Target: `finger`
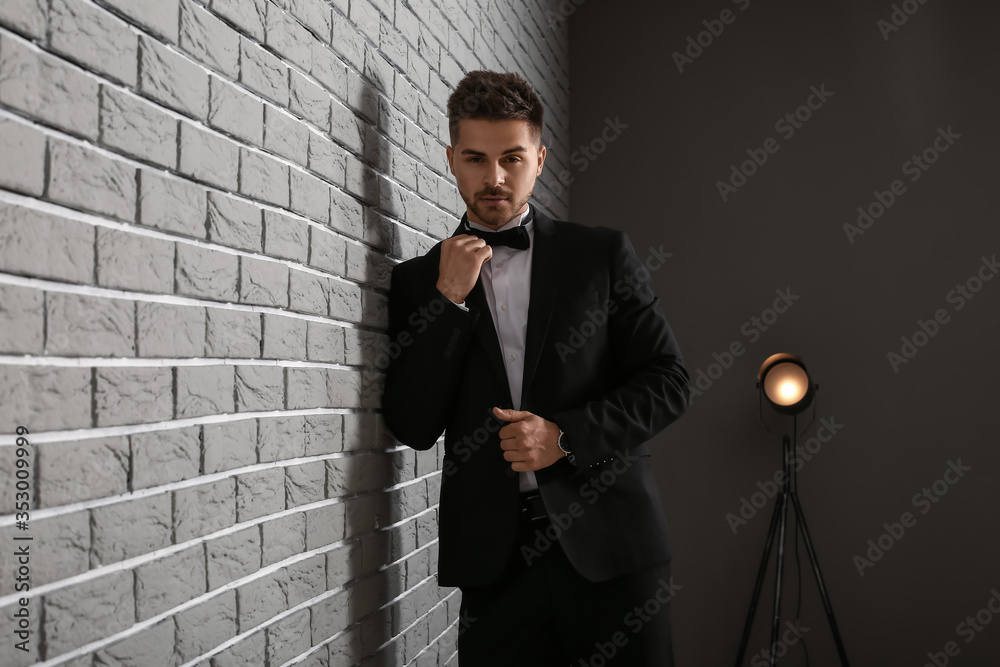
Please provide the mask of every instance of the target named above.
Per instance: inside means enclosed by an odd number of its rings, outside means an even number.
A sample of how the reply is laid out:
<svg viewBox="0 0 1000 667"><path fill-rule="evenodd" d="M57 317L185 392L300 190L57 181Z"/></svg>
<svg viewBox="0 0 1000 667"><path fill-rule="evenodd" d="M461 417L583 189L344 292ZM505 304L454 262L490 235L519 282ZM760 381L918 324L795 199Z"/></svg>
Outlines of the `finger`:
<svg viewBox="0 0 1000 667"><path fill-rule="evenodd" d="M522 451L505 451L503 455L505 460L509 462L524 462L528 460L527 455Z"/></svg>
<svg viewBox="0 0 1000 667"><path fill-rule="evenodd" d="M513 451L523 449L516 438L511 437L511 438L502 439L500 444L502 449L506 451Z"/></svg>
<svg viewBox="0 0 1000 667"><path fill-rule="evenodd" d="M502 420L509 422L516 422L521 421L533 415L529 412L510 409L502 409L494 406L493 410L495 415Z"/></svg>

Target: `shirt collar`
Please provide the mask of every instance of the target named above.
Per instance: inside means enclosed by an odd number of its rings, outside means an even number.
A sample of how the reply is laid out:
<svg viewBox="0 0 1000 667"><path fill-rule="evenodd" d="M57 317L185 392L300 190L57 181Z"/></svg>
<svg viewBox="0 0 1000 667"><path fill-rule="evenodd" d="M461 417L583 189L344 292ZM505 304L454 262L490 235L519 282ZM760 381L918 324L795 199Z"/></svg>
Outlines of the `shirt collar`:
<svg viewBox="0 0 1000 667"><path fill-rule="evenodd" d="M529 205L525 212L518 216L516 216L499 228L493 229L467 219L467 223L470 228L474 228L486 232L494 232L505 231L521 225L524 221L526 217L530 215L531 211L531 206ZM533 218L524 225L529 231L533 223Z"/></svg>

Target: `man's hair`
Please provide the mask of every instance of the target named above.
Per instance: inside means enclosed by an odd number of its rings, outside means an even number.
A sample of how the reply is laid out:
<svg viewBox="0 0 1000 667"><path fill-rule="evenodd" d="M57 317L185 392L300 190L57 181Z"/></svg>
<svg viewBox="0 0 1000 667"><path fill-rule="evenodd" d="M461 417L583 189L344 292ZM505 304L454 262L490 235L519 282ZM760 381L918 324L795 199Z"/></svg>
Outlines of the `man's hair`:
<svg viewBox="0 0 1000 667"><path fill-rule="evenodd" d="M479 70L469 72L458 84L448 100L447 106L451 144L457 145L459 120L466 119L508 120L525 120L529 123L532 141L540 145L543 122L543 109L541 101L528 82L516 73L501 73L490 71Z"/></svg>

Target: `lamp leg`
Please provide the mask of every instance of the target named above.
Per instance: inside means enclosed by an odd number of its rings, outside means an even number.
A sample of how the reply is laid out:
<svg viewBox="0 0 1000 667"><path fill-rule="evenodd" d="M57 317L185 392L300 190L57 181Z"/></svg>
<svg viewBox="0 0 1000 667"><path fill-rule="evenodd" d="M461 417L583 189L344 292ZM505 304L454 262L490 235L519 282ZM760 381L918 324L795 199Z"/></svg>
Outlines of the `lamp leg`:
<svg viewBox="0 0 1000 667"><path fill-rule="evenodd" d="M787 488L782 491L779 504L781 509L781 520L779 529L776 571L774 591L774 609L772 623L770 648L769 652L770 656L769 665L773 667L777 661L775 649L778 641L782 587L784 556L785 530L787 522L788 500L788 493Z"/></svg>
<svg viewBox="0 0 1000 667"><path fill-rule="evenodd" d="M796 491L791 495L797 522L806 543L807 551L830 626L842 667L849 667L848 659L846 653L834 615L831 602L820 571L817 558Z"/></svg>

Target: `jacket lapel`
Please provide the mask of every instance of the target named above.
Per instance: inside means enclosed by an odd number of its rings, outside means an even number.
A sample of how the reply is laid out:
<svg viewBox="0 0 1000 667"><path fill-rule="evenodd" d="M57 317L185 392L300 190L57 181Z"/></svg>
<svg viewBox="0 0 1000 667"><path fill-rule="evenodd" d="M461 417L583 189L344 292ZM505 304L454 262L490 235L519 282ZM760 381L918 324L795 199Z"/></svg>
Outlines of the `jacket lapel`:
<svg viewBox="0 0 1000 667"><path fill-rule="evenodd" d="M556 299L561 255L554 224L551 219L532 205L535 229L534 234L529 307L527 324L524 372L522 384L522 409L525 409L535 371L543 349Z"/></svg>

